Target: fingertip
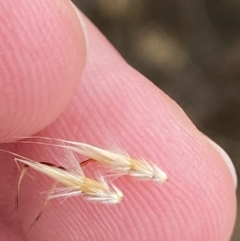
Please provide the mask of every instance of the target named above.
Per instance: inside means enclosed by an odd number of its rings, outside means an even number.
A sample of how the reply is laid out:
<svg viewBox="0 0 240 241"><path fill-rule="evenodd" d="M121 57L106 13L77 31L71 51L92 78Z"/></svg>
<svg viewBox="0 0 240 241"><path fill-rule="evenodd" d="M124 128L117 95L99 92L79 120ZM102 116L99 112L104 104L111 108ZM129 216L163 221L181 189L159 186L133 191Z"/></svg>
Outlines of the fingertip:
<svg viewBox="0 0 240 241"><path fill-rule="evenodd" d="M86 33L73 8L69 1L58 1L42 0L33 2L29 0L19 2L15 0L11 1L5 1L1 0L1 5L0 14L4 24L0 31L1 42L0 77L1 92L0 99L0 142L10 142L21 136L29 136L41 130L55 120L61 113L76 91L82 73L85 65L87 52L86 37Z"/></svg>
<svg viewBox="0 0 240 241"><path fill-rule="evenodd" d="M89 64L81 86L84 91L80 92L73 106L78 106L80 111L76 114L71 110L72 106L68 109L68 113L72 113L71 118L66 115L63 117L69 127L68 131L72 131L77 141L82 138L93 144L105 143L102 139L102 132L110 132L127 151L131 155L155 162L168 176L170 181L163 185L158 186L148 183L134 184L125 179L118 183L126 196L124 205L120 208L126 227L134 223L134 229L128 236L129 240L141 240L134 236L134 231L142 237L145 233L152 240L162 239L167 240L228 240L232 233L236 214L236 196L232 179L228 169L221 156L212 147L192 123L180 107L165 94L154 86L140 74L127 65L107 44L105 39L99 37L99 33L95 30L89 31L91 39L99 39L91 44L91 49L95 49L90 54ZM117 218L106 216L108 223L115 223L119 229L124 230L124 227L117 223ZM75 120L81 120L78 127L81 131L75 132ZM103 47L106 54L101 55ZM81 107L77 104L81 101ZM121 240L120 236L115 240ZM90 30L92 25L88 24Z"/></svg>

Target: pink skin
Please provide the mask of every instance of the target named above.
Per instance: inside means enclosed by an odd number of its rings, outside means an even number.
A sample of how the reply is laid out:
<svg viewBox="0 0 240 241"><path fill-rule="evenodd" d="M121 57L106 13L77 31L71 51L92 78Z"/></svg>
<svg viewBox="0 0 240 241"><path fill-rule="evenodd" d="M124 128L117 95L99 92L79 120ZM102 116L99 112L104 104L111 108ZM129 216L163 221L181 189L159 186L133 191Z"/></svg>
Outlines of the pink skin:
<svg viewBox="0 0 240 241"><path fill-rule="evenodd" d="M164 184L138 181L127 177L122 177L112 181L124 192L124 203L111 206L87 202L83 197L73 197L60 204L59 200L51 201L42 216L28 234L27 240L53 240L64 241L69 240L102 241L109 240L170 241L174 240L195 241L228 241L232 232L236 213L236 200L234 182L229 170L219 154L208 141L195 127L175 102L168 97L148 80L129 66L96 28L84 17L88 31L90 48L88 62L74 97L56 121L39 133L41 135L73 140L81 140L109 149L109 141L117 142L133 156L151 160L158 164L169 176L169 182ZM11 34L18 30L23 37L34 31L34 37L43 38L47 37L46 26L52 30L55 37L54 41L39 47L33 56L24 58L25 54L19 39L13 38L14 46L4 50L3 54L10 58L6 64L6 69L1 68L1 81L10 89L0 97L1 127L4 120L4 129L0 133L1 142L13 140L16 136L25 136L35 133L54 120L74 92L85 62L86 52L82 31L75 14L67 1L49 0L34 1L26 0L15 5L16 14L19 14L18 26ZM23 181L20 194L19 211L13 210L19 172L12 156L0 153L0 240L19 240L40 211L44 201L44 196L38 193L51 188L52 180L32 170L28 173L36 179L26 176ZM50 157L46 148L35 145L17 144L2 144L0 148L8 149L38 161L54 162ZM6 10L12 1L1 1L1 6L0 15L8 19L8 23L12 21ZM22 19L26 12L31 15L32 24ZM35 22L42 22L37 33L34 29ZM55 22L44 22L52 14ZM91 164L86 173L95 172ZM51 9L46 13L43 9L50 5ZM28 78L29 71L35 71L30 74L34 77ZM6 41L13 36L5 35ZM51 12L57 7L58 11ZM58 155L61 160L61 151ZM17 64L17 59L22 61Z"/></svg>
<svg viewBox="0 0 240 241"><path fill-rule="evenodd" d="M11 141L13 137L27 135L31 135L41 130L54 121L64 109L75 93L86 61L86 49L84 36L76 15L70 3L65 1L38 0L33 4L31 0L21 1L14 0L8 1L0 0L1 7L0 12L2 26L0 29L0 34L1 38L0 45L1 52L0 65L1 93L0 97L1 109L0 107L1 141Z"/></svg>

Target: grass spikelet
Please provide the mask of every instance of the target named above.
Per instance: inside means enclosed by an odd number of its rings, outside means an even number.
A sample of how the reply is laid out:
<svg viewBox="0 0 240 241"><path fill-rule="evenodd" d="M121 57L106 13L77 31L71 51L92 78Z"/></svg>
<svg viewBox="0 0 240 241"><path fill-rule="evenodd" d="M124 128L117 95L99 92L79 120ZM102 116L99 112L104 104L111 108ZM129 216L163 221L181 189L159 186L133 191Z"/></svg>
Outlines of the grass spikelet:
<svg viewBox="0 0 240 241"><path fill-rule="evenodd" d="M62 184L65 187L57 187L53 189L48 197L48 199L63 197L67 198L73 196L79 195L83 195L87 200L94 201L109 204L115 204L121 202L123 199L123 194L118 188L113 185L108 184L106 180L102 176L97 180L91 179L85 176L81 168L74 155L64 157L62 163L65 168L60 168L53 165L52 164L40 163L17 154L9 151L0 150L18 157L13 159L18 162L22 163L28 168L30 167L35 170L49 177L55 181ZM26 172L25 170L21 175L18 186L18 193L21 180ZM64 166L67 163L71 163L71 166Z"/></svg>
<svg viewBox="0 0 240 241"><path fill-rule="evenodd" d="M33 137L27 137L30 138L39 138L41 139L57 141L65 144L50 144L42 142L24 141L19 142L26 143L30 143L48 145L56 146L69 149L85 156L102 164L106 166L110 169L120 174L127 175L140 178L140 179L151 180L158 182L164 182L168 181L168 177L166 173L160 169L157 165L151 162L148 162L142 159L138 159L132 158L127 154L121 154L117 152L107 150L90 145L86 143L56 139L51 138L47 137L42 137L37 136Z"/></svg>

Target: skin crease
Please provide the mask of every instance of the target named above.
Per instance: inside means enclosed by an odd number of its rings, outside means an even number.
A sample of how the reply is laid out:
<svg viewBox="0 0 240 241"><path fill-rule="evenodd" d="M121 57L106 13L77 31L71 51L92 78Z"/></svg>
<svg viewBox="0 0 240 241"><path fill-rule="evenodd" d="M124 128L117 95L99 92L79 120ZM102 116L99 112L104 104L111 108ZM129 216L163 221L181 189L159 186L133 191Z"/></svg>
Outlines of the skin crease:
<svg viewBox="0 0 240 241"><path fill-rule="evenodd" d="M144 77L128 65L97 29L84 17L89 37L89 54L87 63L75 96L58 119L38 134L40 135L72 140L84 141L107 149L111 148L111 143L119 143L131 156L143 158L157 163L169 175L169 182L164 184L140 181L127 177L121 177L113 180L114 184L124 192L124 202L117 205L106 205L90 203L80 197L70 198L60 204L61 200L54 200L50 202L42 216L28 234L26 240L45 241L56 240L60 241L71 240L97 241L110 240L171 241L176 240L193 241L229 241L233 229L236 212L236 197L233 179L223 159L203 135L194 126L176 103ZM0 154L0 226L1 240L19 240L26 231L43 206L44 198L39 192L49 190L53 181L32 170L28 172L32 176L25 176L21 188L18 213L14 209L14 203L18 179L20 173L12 157L7 154ZM0 148L10 150L38 161L55 162L47 149L41 146L22 144L1 144ZM44 110L49 103L40 98L38 102L32 100L32 89L27 84L22 94L35 112ZM94 175L96 166L90 165L83 169L87 175ZM12 132L17 136L31 134L25 129ZM13 120L12 125L26 125L26 120L18 119ZM32 130L36 130L41 121L35 123L29 122L28 127ZM46 94L49 100L53 98L55 92L51 89ZM58 148L53 150L60 160L63 154ZM11 111L15 112L18 106L10 105ZM46 118L52 119L52 113L46 112ZM85 48L76 41L76 48ZM69 25L69 31L75 30L75 26ZM2 140L4 141L7 135L3 133ZM62 93L69 89L65 86ZM57 5L59 1L50 1ZM59 81L51 77L52 82ZM60 2L68 6L68 2ZM82 68L80 60L78 68ZM40 82L35 82L36 88ZM78 160L85 160L82 156ZM69 10L68 14L74 14ZM55 87L59 83L53 83Z"/></svg>

